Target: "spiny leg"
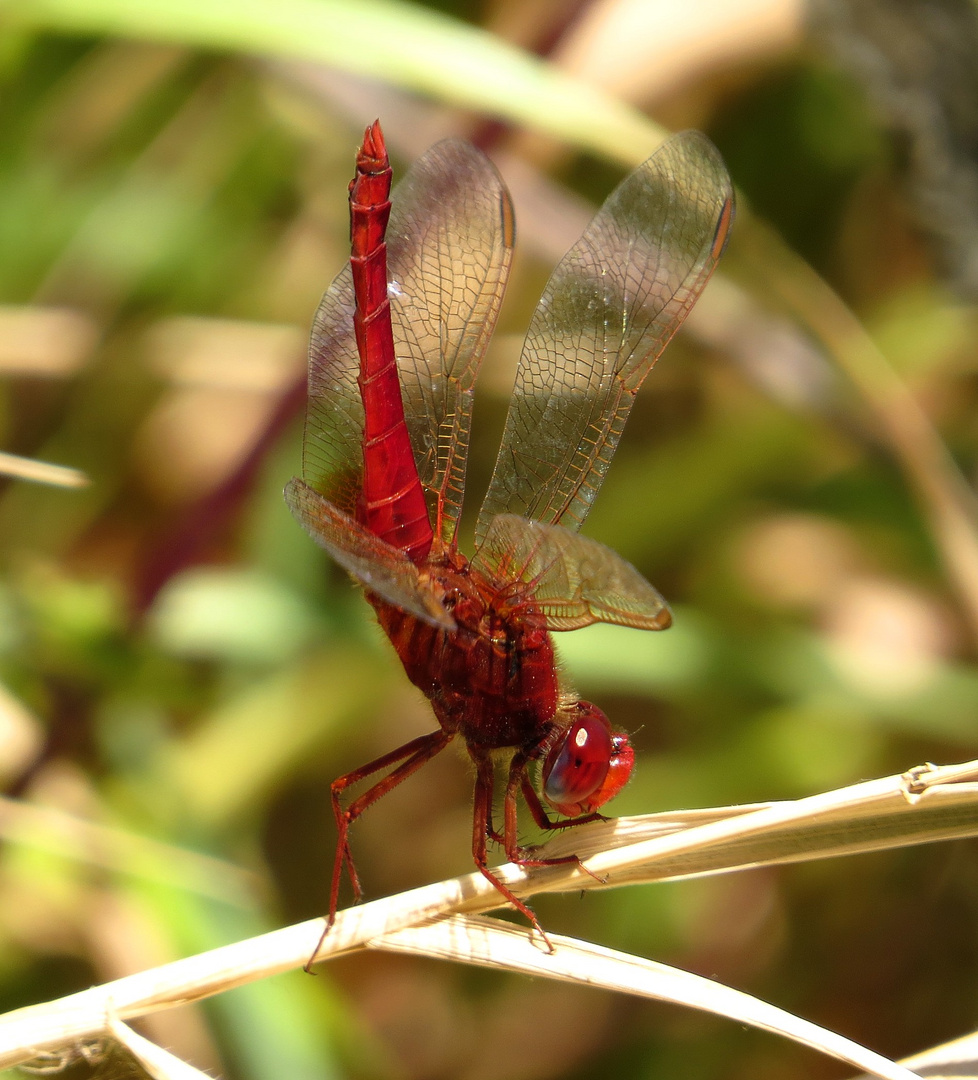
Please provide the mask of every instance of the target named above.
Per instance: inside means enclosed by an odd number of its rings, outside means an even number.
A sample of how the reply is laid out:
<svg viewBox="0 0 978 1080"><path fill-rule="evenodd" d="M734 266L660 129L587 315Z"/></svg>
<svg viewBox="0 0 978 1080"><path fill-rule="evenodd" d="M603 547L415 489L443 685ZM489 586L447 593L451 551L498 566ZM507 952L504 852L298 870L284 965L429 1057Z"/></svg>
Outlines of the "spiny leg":
<svg viewBox="0 0 978 1080"><path fill-rule="evenodd" d="M330 893L330 906L325 929L310 960L306 966L308 970L335 920L342 872L345 867L353 889L355 903L362 899L362 890L350 850L348 837L350 826L367 808L402 782L435 756L451 741L453 734L442 729L417 738L361 767L338 778L331 784L331 801L338 834ZM344 809L339 799L347 787L399 762L398 767L371 787Z"/></svg>
<svg viewBox="0 0 978 1080"><path fill-rule="evenodd" d="M367 808L401 783L442 750L454 736L442 729L417 738L389 753L337 779L331 786L332 805L338 829L337 855L334 867L334 877L331 889L330 924L334 921L338 898L340 866L346 865L356 901L362 899L362 892L349 847L348 836L350 826ZM346 788L400 761L399 766L367 790L345 808L340 804L340 796Z"/></svg>
<svg viewBox="0 0 978 1080"><path fill-rule="evenodd" d="M532 817L539 828L545 831L555 831L591 823L597 821L605 821L609 820L606 816L598 812L593 812L579 817L556 820L551 819L540 801L539 797L524 769L520 781L520 787Z"/></svg>
<svg viewBox="0 0 978 1080"><path fill-rule="evenodd" d="M553 821L547 814L527 774L525 760L518 772L515 767L518 759L514 757L506 794L506 802L507 810L511 800L513 806L514 832L515 826L516 787L519 786L532 817L539 828L551 831L607 820L605 816L596 812L576 818ZM569 864L576 864L579 868L597 881L603 884L606 879L595 874L587 868L576 854L566 856L539 858L527 857L527 852L534 849L517 849L518 854L515 858L507 852L508 857L522 866L530 867Z"/></svg>
<svg viewBox="0 0 978 1080"><path fill-rule="evenodd" d="M469 752L476 766L473 824L473 857L479 871L531 924L540 935L549 952L554 952L554 946L531 909L520 899L487 866L487 839L490 834L496 836L490 825L494 780L493 760L487 753L469 746Z"/></svg>

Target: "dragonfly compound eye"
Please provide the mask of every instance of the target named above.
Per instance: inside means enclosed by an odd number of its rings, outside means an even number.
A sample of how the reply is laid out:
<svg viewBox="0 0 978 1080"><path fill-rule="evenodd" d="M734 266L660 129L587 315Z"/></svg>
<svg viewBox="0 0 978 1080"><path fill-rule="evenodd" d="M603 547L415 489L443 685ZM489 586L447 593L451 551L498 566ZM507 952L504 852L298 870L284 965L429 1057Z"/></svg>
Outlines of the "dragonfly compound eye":
<svg viewBox="0 0 978 1080"><path fill-rule="evenodd" d="M591 706L586 706L559 743L552 748L545 761L543 769L543 794L547 801L562 814L573 817L592 812L611 795L601 797L616 749L609 722L602 712Z"/></svg>

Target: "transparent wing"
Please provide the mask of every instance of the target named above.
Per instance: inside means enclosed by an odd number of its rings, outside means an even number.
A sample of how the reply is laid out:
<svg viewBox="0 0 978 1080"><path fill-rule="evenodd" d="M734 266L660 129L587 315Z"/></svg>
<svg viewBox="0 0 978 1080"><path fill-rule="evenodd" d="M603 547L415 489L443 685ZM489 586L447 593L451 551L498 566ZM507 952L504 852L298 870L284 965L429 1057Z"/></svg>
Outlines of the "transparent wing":
<svg viewBox="0 0 978 1080"><path fill-rule="evenodd" d="M470 425L472 390L477 371L496 320L512 257L513 219L510 198L496 170L482 153L463 141L447 140L433 147L417 161L393 193L387 244L394 337L409 434L436 531L447 541L453 537L462 500ZM303 456L303 474L309 485L344 511L352 513L362 480L362 405L356 382L358 361L352 321L354 306L351 275L348 266L329 287L315 318L310 346L309 398Z"/></svg>
<svg viewBox="0 0 978 1080"><path fill-rule="evenodd" d="M374 535L300 479L294 477L285 488L285 499L294 516L316 542L320 545L359 582L385 600L429 623L447 629L454 629L455 623L426 582L421 579L418 568L405 554Z"/></svg>
<svg viewBox="0 0 978 1080"><path fill-rule="evenodd" d="M518 369L516 384L492 481L477 524L477 540L481 542L497 514L510 513L576 530L581 526L602 483L637 390L704 287L722 251L732 219L733 195L729 178L716 148L698 132L684 132L672 138L614 190L583 235L555 269L532 319Z"/></svg>
<svg viewBox="0 0 978 1080"><path fill-rule="evenodd" d="M443 540L452 541L461 507L470 429L473 388L477 372L496 321L512 258L514 229L511 199L492 163L467 142L449 141L436 145L408 175L396 192L395 211L402 197L414 210L409 220L406 214L392 215L388 241L392 283L391 298L397 352L408 427L422 483L431 495L432 525Z"/></svg>
<svg viewBox="0 0 978 1080"><path fill-rule="evenodd" d="M546 617L548 629L558 631L572 630L598 622L606 622L640 629L657 630L667 628L671 623L671 614L665 600L637 570L606 546L556 525L549 525L511 515L497 515L489 525L485 539L472 561L473 566L507 580L516 580L530 584L534 607Z"/></svg>

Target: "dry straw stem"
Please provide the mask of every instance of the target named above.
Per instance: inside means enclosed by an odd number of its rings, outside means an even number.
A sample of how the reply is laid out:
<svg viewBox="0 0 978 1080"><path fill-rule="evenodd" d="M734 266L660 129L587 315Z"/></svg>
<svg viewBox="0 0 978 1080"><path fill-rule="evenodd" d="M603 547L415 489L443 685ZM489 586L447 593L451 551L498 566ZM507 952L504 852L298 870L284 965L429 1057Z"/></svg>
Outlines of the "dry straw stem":
<svg viewBox="0 0 978 1080"><path fill-rule="evenodd" d="M107 1013L106 1034L127 1050L141 1065L152 1080L214 1080L209 1075L184 1062L168 1051L142 1036L118 1019L114 1011L110 1008Z"/></svg>
<svg viewBox="0 0 978 1080"><path fill-rule="evenodd" d="M509 863L498 873L520 897L547 891L578 890L703 875L978 834L978 760L954 767L930 766L789 803L665 814L600 823L560 836L544 848L551 856L572 848L586 858L588 872L564 864L525 870ZM876 1054L765 1003L710 980L586 942L554 936L555 953L549 954L524 929L477 914L499 906L500 895L477 873L341 912L317 956L321 960L365 948L414 953L591 985L693 1007L788 1037L880 1077L907 1078L914 1074ZM297 968L306 963L321 934L322 921L317 919L166 965L0 1018L0 1066L13 1065L60 1046L77 1046L112 1034L142 1058L139 1039L115 1026L121 1021L216 994L244 983ZM163 1077L195 1075L185 1065L162 1056L150 1072Z"/></svg>
<svg viewBox="0 0 978 1080"><path fill-rule="evenodd" d="M916 1070L934 1080L971 1080L978 1075L978 1033L973 1033L929 1049L904 1060L903 1064L907 1067ZM863 1080L862 1076L857 1080Z"/></svg>

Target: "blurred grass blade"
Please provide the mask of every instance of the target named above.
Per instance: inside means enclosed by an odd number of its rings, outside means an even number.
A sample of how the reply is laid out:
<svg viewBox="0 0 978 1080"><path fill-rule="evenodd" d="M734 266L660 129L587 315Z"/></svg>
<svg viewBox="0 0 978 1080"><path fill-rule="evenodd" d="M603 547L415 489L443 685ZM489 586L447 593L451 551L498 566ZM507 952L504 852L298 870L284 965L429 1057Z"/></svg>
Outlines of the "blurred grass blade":
<svg viewBox="0 0 978 1080"><path fill-rule="evenodd" d="M49 463L0 451L0 474L32 482L67 488L81 488L89 485L90 479L81 471L71 467Z"/></svg>
<svg viewBox="0 0 978 1080"><path fill-rule="evenodd" d="M828 284L775 233L755 217L747 228L747 216L741 213L740 230L750 241L742 247L757 277L772 294L779 296L802 326L807 326L858 392L868 408L880 436L899 463L918 498L933 537L970 622L973 637L978 639L978 497L925 410L853 311Z"/></svg>
<svg viewBox="0 0 978 1080"><path fill-rule="evenodd" d="M483 917L457 916L398 931L372 943L371 947L394 952L437 957L606 989L695 1008L782 1036L863 1069L872 1075L897 1080L909 1080L916 1074L851 1041L749 995L715 981L653 961L577 940L553 935L555 953L547 954L532 942L524 929Z"/></svg>
<svg viewBox="0 0 978 1080"><path fill-rule="evenodd" d="M629 105L562 73L558 69L484 31L423 8L390 0L260 0L155 0L143 4L125 0L0 0L0 14L20 24L70 33L115 35L320 63L393 83L458 106L481 110L604 154L625 164L636 164L663 133Z"/></svg>
<svg viewBox="0 0 978 1080"><path fill-rule="evenodd" d="M55 860L72 860L135 880L155 883L247 910L252 907L259 883L258 878L229 862L126 830L86 820L57 808L0 796L0 837L7 845L45 854Z"/></svg>

